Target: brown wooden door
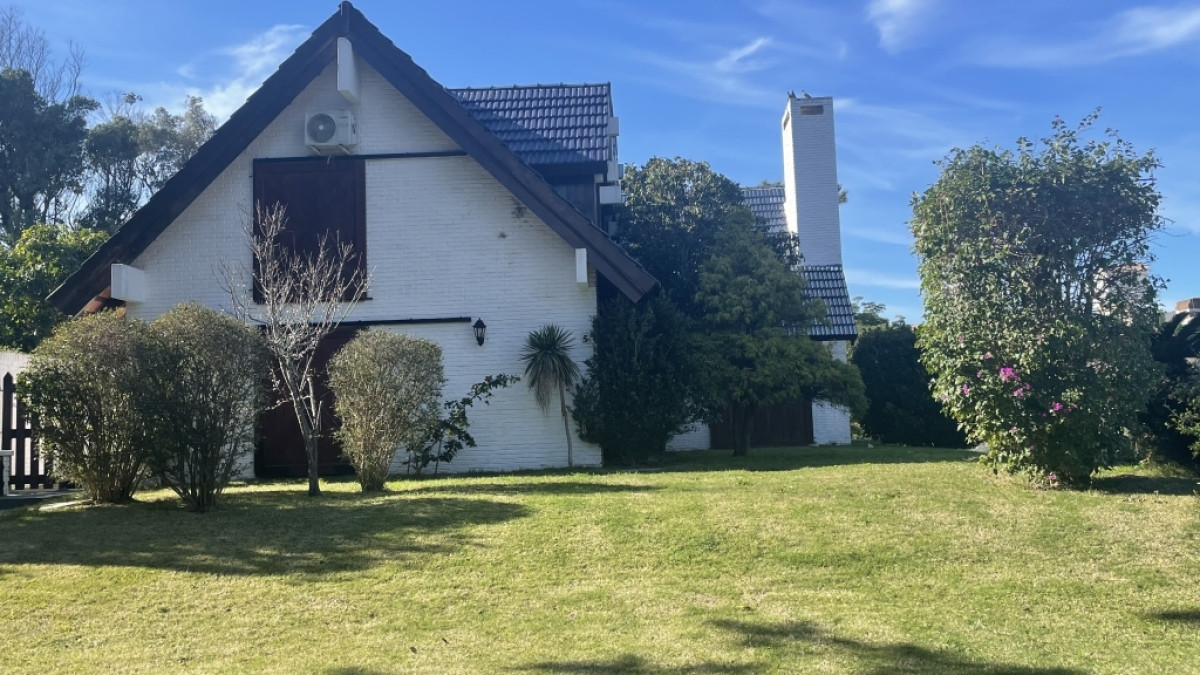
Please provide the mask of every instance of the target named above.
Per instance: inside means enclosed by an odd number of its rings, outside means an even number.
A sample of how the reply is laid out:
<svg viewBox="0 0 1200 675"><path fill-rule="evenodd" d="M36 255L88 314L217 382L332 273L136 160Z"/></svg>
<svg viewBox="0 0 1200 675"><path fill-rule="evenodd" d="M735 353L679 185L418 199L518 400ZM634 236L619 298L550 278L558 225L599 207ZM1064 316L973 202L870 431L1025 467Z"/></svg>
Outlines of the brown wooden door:
<svg viewBox="0 0 1200 675"><path fill-rule="evenodd" d="M285 403L264 412L259 421L259 438L255 455L255 475L262 478L307 476L307 462L302 435L291 403ZM341 448L332 435L337 421L333 411L333 396L328 387L325 369L330 357L356 334L358 328L339 328L327 337L318 348L314 364L320 374L316 390L323 401L322 414L322 435L318 451L318 469L321 476L353 474L353 468L341 457Z"/></svg>
<svg viewBox="0 0 1200 675"><path fill-rule="evenodd" d="M773 447L811 445L813 441L812 405L810 401L799 401L770 406L761 407L756 411L751 438L751 447ZM710 427L710 443L714 449L732 449L734 444L730 411L727 407L720 422Z"/></svg>

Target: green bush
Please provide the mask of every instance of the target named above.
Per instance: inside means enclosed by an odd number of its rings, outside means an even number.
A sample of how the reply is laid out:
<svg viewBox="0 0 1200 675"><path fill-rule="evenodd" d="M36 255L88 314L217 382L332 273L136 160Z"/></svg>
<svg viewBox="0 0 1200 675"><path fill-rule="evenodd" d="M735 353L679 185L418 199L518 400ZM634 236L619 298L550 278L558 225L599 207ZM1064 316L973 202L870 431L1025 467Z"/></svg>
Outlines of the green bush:
<svg viewBox="0 0 1200 675"><path fill-rule="evenodd" d="M375 330L368 330L361 333L335 354L328 366L330 385L335 397L335 410L342 424L336 434L343 445L343 452L356 471L363 491L381 491L399 446L406 446L410 452L420 449L440 420L439 401L444 381L441 347L427 340Z"/></svg>
<svg viewBox="0 0 1200 675"><path fill-rule="evenodd" d="M34 352L29 368L19 377L20 389L39 433L42 451L49 456L55 476L80 486L89 498L97 502L120 503L129 501L143 475L145 452L154 433L143 414L157 396L147 385L155 369L164 367L162 350L157 348L145 322L126 320L113 312L102 312L62 324Z"/></svg>
<svg viewBox="0 0 1200 675"><path fill-rule="evenodd" d="M858 420L867 436L885 443L946 447L964 447L967 443L955 422L945 415L929 390L930 374L920 362L916 345L917 331L904 323L872 329L863 333L856 342L850 360L860 370L869 404Z"/></svg>
<svg viewBox="0 0 1200 675"><path fill-rule="evenodd" d="M181 497L191 510L206 511L215 507L224 488L242 467L239 462L253 442L258 416L262 409L269 357L259 333L234 318L194 303L178 306L152 323L152 331L170 366L150 374L153 380L142 385L161 394L153 401L154 409L145 411L156 440L149 448L147 461L154 474Z"/></svg>
<svg viewBox="0 0 1200 675"><path fill-rule="evenodd" d="M663 452L669 439L684 430L700 413L691 394L694 370L686 318L667 298L659 296L635 306L619 297L605 303L593 319L590 337L594 345L593 355L587 359L584 377L575 390L573 413L581 438L600 445L605 463L635 464L644 462L654 454Z"/></svg>
<svg viewBox="0 0 1200 675"><path fill-rule="evenodd" d="M476 447L476 442L469 432L468 410L477 402L482 401L486 406L496 390L508 387L520 381L520 377L508 374L488 375L481 381L472 385L467 395L458 399L446 401L443 406L447 414L430 428L427 436L417 444L408 444L408 458L405 463L408 470L418 475L432 463L436 474L440 463L450 463L459 452L466 447Z"/></svg>

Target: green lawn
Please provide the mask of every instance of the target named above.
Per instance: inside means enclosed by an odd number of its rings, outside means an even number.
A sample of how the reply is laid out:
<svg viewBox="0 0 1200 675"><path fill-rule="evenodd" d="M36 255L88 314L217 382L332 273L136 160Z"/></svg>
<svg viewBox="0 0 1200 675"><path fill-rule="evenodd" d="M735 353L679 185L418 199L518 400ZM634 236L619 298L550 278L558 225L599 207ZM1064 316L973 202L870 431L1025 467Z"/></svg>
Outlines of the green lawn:
<svg viewBox="0 0 1200 675"><path fill-rule="evenodd" d="M299 483L261 484L232 488L222 511L201 515L183 512L168 493L142 493L139 505L0 513L0 670L7 673L298 672L357 674L424 672L711 673L1167 673L1200 671L1200 515L1194 480L1125 469L1105 475L1090 492L1039 491L990 473L964 451L856 447L852 449L759 450L742 462L711 452L681 454L659 472L534 474L396 481L386 495L362 497L354 483L328 483L325 498L310 500Z"/></svg>

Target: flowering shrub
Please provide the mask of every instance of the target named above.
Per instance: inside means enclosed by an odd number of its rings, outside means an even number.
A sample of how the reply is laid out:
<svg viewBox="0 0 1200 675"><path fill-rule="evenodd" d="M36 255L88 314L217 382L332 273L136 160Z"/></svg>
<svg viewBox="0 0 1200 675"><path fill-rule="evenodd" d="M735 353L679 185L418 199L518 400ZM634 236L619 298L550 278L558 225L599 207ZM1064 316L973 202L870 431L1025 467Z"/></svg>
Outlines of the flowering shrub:
<svg viewBox="0 0 1200 675"><path fill-rule="evenodd" d="M1154 278L1147 274L1150 234L1162 225L1156 213L1159 196L1150 177L1157 163L1152 154L1138 155L1120 138L1083 142L1078 136L1094 122L1094 115L1074 131L1056 119L1053 134L1038 145L1021 139L1015 152L976 147L953 151L942 163L940 180L914 201L913 227L927 312L920 338L922 360L933 377L933 393L972 440L988 443L987 461L995 467L1042 477L1054 472L1057 484L1078 485L1128 447L1156 373L1148 347L1158 321Z"/></svg>

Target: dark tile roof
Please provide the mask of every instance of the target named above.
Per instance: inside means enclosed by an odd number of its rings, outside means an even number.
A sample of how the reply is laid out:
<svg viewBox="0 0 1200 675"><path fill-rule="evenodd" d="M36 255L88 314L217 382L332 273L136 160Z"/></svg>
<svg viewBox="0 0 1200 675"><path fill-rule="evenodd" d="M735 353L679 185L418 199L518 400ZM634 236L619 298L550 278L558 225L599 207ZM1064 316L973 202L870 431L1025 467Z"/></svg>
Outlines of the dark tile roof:
<svg viewBox="0 0 1200 675"><path fill-rule="evenodd" d="M810 328L810 336L817 340L837 340L856 339L857 332L842 265L807 265L802 268L806 279L805 295L810 298L820 298L825 304L830 325L815 325Z"/></svg>
<svg viewBox="0 0 1200 675"><path fill-rule="evenodd" d="M751 210L757 218L761 219L772 229L781 231L787 228L784 208L785 196L784 187L743 187L743 193L745 203Z"/></svg>
<svg viewBox="0 0 1200 675"><path fill-rule="evenodd" d="M810 330L810 337L819 340L832 340L855 339L857 334L849 293L841 265L807 265L802 268L807 281L805 293L807 297L821 299L825 304L830 325L813 325ZM785 193L783 187L743 187L743 193L746 204L754 214L770 227L781 231L786 229L785 206Z"/></svg>
<svg viewBox="0 0 1200 675"><path fill-rule="evenodd" d="M556 164L601 163L609 161L611 144L608 134L608 123L613 111L610 84L571 84L454 89L448 90L478 122L494 134L527 164L535 166Z"/></svg>

